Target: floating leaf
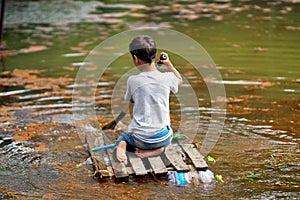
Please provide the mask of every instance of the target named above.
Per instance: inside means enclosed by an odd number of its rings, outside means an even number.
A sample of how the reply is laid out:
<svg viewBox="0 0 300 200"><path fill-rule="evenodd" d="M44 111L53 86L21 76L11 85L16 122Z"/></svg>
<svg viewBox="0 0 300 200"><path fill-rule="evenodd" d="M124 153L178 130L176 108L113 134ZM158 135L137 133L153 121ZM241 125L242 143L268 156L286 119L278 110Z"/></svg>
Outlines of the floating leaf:
<svg viewBox="0 0 300 200"><path fill-rule="evenodd" d="M82 163L78 163L80 164L76 164L76 168L78 168L82 166L84 164Z"/></svg>
<svg viewBox="0 0 300 200"><path fill-rule="evenodd" d="M216 175L215 178L218 182L224 183L222 175Z"/></svg>
<svg viewBox="0 0 300 200"><path fill-rule="evenodd" d="M275 181L275 185L279 185L278 186L282 184L281 181L277 181L276 183Z"/></svg>
<svg viewBox="0 0 300 200"><path fill-rule="evenodd" d="M75 149L82 149L83 147L83 145L79 145L75 146Z"/></svg>
<svg viewBox="0 0 300 200"><path fill-rule="evenodd" d="M206 159L208 162L212 162L215 163L216 161L213 157L209 156L208 155Z"/></svg>
<svg viewBox="0 0 300 200"><path fill-rule="evenodd" d="M177 140L182 140L187 139L187 136L183 134L174 134L173 138Z"/></svg>

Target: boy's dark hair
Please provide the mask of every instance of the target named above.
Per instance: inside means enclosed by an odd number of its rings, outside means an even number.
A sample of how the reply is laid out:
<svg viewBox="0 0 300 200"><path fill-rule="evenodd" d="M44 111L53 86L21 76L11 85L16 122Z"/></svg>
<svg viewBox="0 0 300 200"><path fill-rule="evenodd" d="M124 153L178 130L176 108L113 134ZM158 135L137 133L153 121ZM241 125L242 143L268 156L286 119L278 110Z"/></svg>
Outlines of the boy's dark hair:
<svg viewBox="0 0 300 200"><path fill-rule="evenodd" d="M156 46L155 42L150 36L146 35L142 35L135 37L131 42L129 46L129 50L132 56L134 55L138 57L140 59L150 64L151 64L153 59L155 59L156 55Z"/></svg>

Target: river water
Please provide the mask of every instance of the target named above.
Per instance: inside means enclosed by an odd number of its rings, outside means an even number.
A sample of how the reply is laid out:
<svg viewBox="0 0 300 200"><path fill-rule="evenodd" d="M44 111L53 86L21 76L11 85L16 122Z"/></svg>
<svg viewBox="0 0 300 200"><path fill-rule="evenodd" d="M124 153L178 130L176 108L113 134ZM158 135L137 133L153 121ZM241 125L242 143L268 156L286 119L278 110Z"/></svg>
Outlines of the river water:
<svg viewBox="0 0 300 200"><path fill-rule="evenodd" d="M299 58L300 44L300 3L295 0L271 1L253 1L247 0L238 2L227 0L205 1L152 1L141 3L137 1L40 1L8 1L6 7L4 38L7 48L1 51L2 67L0 82L0 198L51 199L300 199L300 120L299 116L300 108L300 62ZM163 28L179 31L197 41L209 54L214 61L222 77L218 84L224 85L226 93L226 117L221 136L209 155L216 159L216 163L208 162L210 169L217 175L222 175L224 183L203 184L178 187L151 178L141 179L132 178L129 182L119 183L109 180L101 183L94 179L84 164L88 155L80 139L73 117L72 98L76 74L80 67L84 67L86 56L101 42L118 33L138 28L146 28L152 30ZM193 142L201 144L208 126L211 114L217 111L211 108L210 96L200 74L183 58L171 52L172 61L181 73L190 83L196 92L199 106L186 110L186 112L200 112L199 131ZM126 71L134 67L128 54L120 57L109 66L101 78L96 91L95 110L101 126L113 117L110 105L115 85ZM171 100L171 112L173 128L177 131L180 118L180 106L174 96Z"/></svg>

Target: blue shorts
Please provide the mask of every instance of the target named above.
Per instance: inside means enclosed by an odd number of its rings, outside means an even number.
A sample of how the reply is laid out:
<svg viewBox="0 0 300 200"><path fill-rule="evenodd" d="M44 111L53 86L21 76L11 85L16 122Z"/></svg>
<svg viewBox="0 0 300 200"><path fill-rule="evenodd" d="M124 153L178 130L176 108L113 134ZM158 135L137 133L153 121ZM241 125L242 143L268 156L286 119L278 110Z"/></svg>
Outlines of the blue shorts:
<svg viewBox="0 0 300 200"><path fill-rule="evenodd" d="M173 137L173 133L171 133L169 137L166 138L162 141L155 143L150 143L143 141L137 137L133 134L131 134L125 131L119 136L116 142L116 146L117 145L122 141L125 141L127 145L127 150L130 151L135 151L136 148L146 150L150 149L154 149L167 146L168 145L171 143ZM162 134L167 134L166 129L161 132L156 134L157 135L162 136ZM173 131L168 128L166 128L170 131Z"/></svg>

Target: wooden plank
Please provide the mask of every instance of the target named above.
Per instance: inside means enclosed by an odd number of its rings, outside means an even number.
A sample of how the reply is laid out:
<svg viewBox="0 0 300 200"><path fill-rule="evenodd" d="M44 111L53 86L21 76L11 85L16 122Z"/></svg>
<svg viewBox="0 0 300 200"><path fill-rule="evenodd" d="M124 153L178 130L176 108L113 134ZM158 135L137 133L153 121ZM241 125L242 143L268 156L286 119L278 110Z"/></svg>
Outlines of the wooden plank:
<svg viewBox="0 0 300 200"><path fill-rule="evenodd" d="M92 148L99 146L105 145L104 144L103 131L99 130L95 131L97 132L91 131L86 132L86 140L88 144L90 150L92 153Z"/></svg>
<svg viewBox="0 0 300 200"><path fill-rule="evenodd" d="M157 156L153 157L149 157L148 160L155 174L163 174L168 172L166 171L168 171L163 162L160 156Z"/></svg>
<svg viewBox="0 0 300 200"><path fill-rule="evenodd" d="M141 159L142 158L137 157L135 154L131 153L127 153L128 157L129 160L132 166L133 171L134 171L137 176L144 175L148 174L147 173L147 171Z"/></svg>
<svg viewBox="0 0 300 200"><path fill-rule="evenodd" d="M199 183L198 172L194 167L195 166L189 165L190 169L190 179L191 183L193 183L195 185L199 185L200 181Z"/></svg>
<svg viewBox="0 0 300 200"><path fill-rule="evenodd" d="M136 173L134 172L132 167L126 167L127 173L130 175L134 175Z"/></svg>
<svg viewBox="0 0 300 200"><path fill-rule="evenodd" d="M113 177L114 175L114 174L113 170L111 166L108 166L107 169L108 172L110 177Z"/></svg>
<svg viewBox="0 0 300 200"><path fill-rule="evenodd" d="M191 160L194 165L195 168L197 169L201 169L208 168L208 166L207 164L201 155L197 150L192 144L181 144L182 149L184 150Z"/></svg>
<svg viewBox="0 0 300 200"><path fill-rule="evenodd" d="M96 132L90 132L86 133L86 139L90 153L93 159L95 159L99 162L95 163L97 164L99 169L103 170L106 169L106 165L104 159L104 157L108 157L107 152L103 150L95 152L92 149L95 147L104 145L103 134L103 132L96 131L98 132L94 133Z"/></svg>
<svg viewBox="0 0 300 200"><path fill-rule="evenodd" d="M112 166L112 168L114 172L115 176L117 179L122 178L128 178L129 176L127 172L127 170L124 164L125 163L122 163L117 160L116 159L114 153L114 149L107 149L108 155L109 158Z"/></svg>
<svg viewBox="0 0 300 200"><path fill-rule="evenodd" d="M115 152L115 148L110 148L106 149L111 165L112 168L116 179L124 179L129 177L126 167L124 164L124 163L119 162L116 158ZM111 142L107 135L103 134L104 145L105 144L110 144ZM100 151L102 151L101 149Z"/></svg>
<svg viewBox="0 0 300 200"><path fill-rule="evenodd" d="M189 167L186 164L182 159L182 153L184 152L180 152L180 150L172 144L165 148L165 154L166 158L170 161L174 168L178 171L189 171Z"/></svg>

